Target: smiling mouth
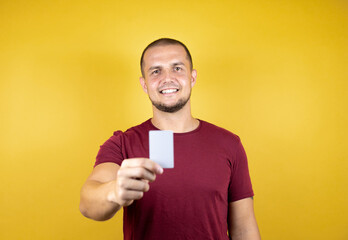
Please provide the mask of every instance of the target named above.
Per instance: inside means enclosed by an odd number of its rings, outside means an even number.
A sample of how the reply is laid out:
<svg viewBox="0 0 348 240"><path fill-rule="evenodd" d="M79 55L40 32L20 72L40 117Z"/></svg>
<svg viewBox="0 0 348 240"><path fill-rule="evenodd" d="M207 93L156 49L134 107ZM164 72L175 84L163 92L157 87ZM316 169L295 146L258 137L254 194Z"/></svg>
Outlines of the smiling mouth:
<svg viewBox="0 0 348 240"><path fill-rule="evenodd" d="M174 93L180 90L178 89L163 89L165 90L161 90L160 93L163 94L167 94Z"/></svg>

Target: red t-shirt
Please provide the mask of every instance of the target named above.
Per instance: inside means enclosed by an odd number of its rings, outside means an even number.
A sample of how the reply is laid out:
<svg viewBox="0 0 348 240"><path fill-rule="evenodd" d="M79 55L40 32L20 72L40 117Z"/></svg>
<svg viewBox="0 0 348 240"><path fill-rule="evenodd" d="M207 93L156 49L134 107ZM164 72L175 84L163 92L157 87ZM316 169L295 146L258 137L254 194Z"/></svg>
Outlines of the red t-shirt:
<svg viewBox="0 0 348 240"><path fill-rule="evenodd" d="M227 234L228 226L227 220L228 212L228 203L234 201L253 196L253 192L249 174L246 154L238 136L226 130L201 120L199 127L191 132L183 133L174 133L174 169L164 169L163 175L158 175L155 181L150 184L150 190L144 194L143 198L124 208L124 239L129 240L142 239L160 240L181 239L229 239ZM106 162L113 162L121 166L123 159L139 157L149 158L149 130L158 130L149 120L124 132L118 131L101 146L97 156L95 165Z"/></svg>

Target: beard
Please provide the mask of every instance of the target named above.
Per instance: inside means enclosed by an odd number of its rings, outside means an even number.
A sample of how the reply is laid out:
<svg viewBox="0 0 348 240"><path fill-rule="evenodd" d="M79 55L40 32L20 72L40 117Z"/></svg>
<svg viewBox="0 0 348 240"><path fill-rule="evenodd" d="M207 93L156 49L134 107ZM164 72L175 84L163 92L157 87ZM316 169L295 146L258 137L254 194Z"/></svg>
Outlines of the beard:
<svg viewBox="0 0 348 240"><path fill-rule="evenodd" d="M189 95L187 98L183 98L179 99L177 103L173 105L166 105L162 103L158 102L155 101L150 98L150 102L151 101L153 106L154 106L159 110L163 112L172 113L174 113L180 110L186 105L190 98L191 94L191 91Z"/></svg>

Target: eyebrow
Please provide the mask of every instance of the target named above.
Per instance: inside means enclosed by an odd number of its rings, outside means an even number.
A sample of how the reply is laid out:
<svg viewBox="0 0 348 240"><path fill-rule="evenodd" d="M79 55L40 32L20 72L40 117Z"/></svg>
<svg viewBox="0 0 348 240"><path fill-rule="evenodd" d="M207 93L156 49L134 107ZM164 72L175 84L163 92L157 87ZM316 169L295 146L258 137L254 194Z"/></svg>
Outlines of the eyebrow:
<svg viewBox="0 0 348 240"><path fill-rule="evenodd" d="M152 70L161 68L161 66L154 66L150 67L147 71L151 71Z"/></svg>
<svg viewBox="0 0 348 240"><path fill-rule="evenodd" d="M146 71L152 71L150 70L159 69L163 67L159 65L158 65L156 65L151 67ZM184 63L179 61L180 62L175 62L171 64L171 66L184 65Z"/></svg>
<svg viewBox="0 0 348 240"><path fill-rule="evenodd" d="M176 62L170 65L174 66L179 65L184 65L184 63L182 62Z"/></svg>

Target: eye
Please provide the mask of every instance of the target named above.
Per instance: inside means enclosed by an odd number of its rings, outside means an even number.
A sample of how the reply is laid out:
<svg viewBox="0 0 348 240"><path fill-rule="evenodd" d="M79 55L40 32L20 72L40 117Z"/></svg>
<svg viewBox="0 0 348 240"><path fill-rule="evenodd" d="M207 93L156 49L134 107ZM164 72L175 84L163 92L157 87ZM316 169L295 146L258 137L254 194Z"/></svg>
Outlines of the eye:
<svg viewBox="0 0 348 240"><path fill-rule="evenodd" d="M174 68L175 71L181 71L182 69L182 68L177 66L177 67Z"/></svg>
<svg viewBox="0 0 348 240"><path fill-rule="evenodd" d="M151 72L153 73L150 74L154 75L152 74L156 75L159 74L160 71L157 69Z"/></svg>

